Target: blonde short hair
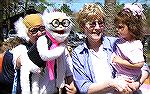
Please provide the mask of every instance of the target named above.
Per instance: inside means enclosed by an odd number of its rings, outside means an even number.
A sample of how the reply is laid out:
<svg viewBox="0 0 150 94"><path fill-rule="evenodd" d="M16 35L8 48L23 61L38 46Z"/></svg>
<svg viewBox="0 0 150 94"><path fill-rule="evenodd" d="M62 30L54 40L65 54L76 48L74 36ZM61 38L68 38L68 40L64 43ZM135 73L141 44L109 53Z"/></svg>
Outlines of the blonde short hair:
<svg viewBox="0 0 150 94"><path fill-rule="evenodd" d="M28 29L33 28L31 27L37 26L43 24L42 18L40 14L29 14L31 15L26 15L23 20L23 22Z"/></svg>
<svg viewBox="0 0 150 94"><path fill-rule="evenodd" d="M83 8L81 9L77 15L77 21L80 26L80 27L86 23L86 22L95 20L99 19L103 19L105 16L103 15L105 15L102 9L99 5L94 3L89 3L91 4L85 4Z"/></svg>

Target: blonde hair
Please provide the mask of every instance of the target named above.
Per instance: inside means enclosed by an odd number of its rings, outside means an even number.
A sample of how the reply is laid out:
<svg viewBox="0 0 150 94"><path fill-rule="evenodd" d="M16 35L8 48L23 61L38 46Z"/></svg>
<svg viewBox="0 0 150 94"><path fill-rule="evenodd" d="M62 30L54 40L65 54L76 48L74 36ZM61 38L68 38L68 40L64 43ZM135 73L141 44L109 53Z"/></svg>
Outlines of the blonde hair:
<svg viewBox="0 0 150 94"><path fill-rule="evenodd" d="M85 4L83 8L78 12L77 17L77 21L82 30L82 27L86 22L95 20L99 19L103 19L105 16L103 15L105 15L102 9L99 5L94 3L89 3L91 4Z"/></svg>
<svg viewBox="0 0 150 94"><path fill-rule="evenodd" d="M28 29L30 29L35 26L43 24L42 18L40 14L29 14L31 15L27 15L23 18L23 22Z"/></svg>

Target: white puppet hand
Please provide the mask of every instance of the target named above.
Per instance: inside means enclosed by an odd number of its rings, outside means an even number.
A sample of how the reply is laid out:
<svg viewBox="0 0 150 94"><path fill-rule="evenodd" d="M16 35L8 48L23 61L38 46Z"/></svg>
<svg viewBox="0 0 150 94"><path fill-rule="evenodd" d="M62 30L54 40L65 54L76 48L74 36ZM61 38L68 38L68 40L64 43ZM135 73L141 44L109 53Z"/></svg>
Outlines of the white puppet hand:
<svg viewBox="0 0 150 94"><path fill-rule="evenodd" d="M57 58L64 52L65 48L65 43L60 43L58 47L57 45L57 47L50 50L48 50L49 48L48 49L47 38L44 36L42 36L38 38L37 43L37 49L42 60L44 61L53 60Z"/></svg>

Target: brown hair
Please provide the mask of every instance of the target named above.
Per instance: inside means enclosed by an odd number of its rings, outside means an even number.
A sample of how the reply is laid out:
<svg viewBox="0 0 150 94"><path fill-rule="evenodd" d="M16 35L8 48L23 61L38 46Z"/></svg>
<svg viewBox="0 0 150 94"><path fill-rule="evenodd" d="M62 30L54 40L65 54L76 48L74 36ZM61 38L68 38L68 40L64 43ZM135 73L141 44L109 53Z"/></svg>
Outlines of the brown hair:
<svg viewBox="0 0 150 94"><path fill-rule="evenodd" d="M83 5L85 6L78 12L77 17L77 21L81 29L81 31L83 27L81 26L85 26L84 25L86 22L95 20L99 19L103 19L104 17L104 13L101 7L98 5L94 3L90 3L90 4Z"/></svg>
<svg viewBox="0 0 150 94"><path fill-rule="evenodd" d="M135 15L135 17L130 9L124 9L118 13L114 20L114 21L117 26L119 24L123 24L127 25L130 35L134 38L133 39L139 40L137 39L142 39L143 37L143 25L142 16L140 15Z"/></svg>
<svg viewBox="0 0 150 94"><path fill-rule="evenodd" d="M24 43L24 40L19 37L13 37L15 38L10 38L7 40L3 42L3 48L6 52L7 49L11 49L10 50L14 48L19 45Z"/></svg>

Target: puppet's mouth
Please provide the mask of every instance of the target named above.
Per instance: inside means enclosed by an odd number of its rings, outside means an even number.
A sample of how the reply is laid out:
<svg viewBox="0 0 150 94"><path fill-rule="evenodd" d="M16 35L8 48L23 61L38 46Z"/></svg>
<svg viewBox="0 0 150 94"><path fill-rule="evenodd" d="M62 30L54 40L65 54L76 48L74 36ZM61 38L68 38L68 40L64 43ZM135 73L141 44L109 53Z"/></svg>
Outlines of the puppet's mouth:
<svg viewBox="0 0 150 94"><path fill-rule="evenodd" d="M64 30L54 30L53 32L60 34L64 34Z"/></svg>

